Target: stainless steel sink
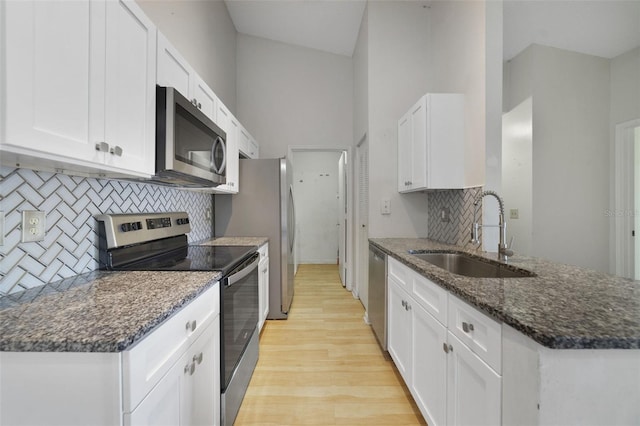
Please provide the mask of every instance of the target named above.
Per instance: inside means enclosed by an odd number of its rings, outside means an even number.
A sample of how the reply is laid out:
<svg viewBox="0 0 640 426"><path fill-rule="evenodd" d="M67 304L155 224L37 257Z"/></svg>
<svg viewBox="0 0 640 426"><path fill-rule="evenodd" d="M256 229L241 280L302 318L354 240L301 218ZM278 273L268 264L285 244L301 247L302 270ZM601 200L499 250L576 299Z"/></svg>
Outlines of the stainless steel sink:
<svg viewBox="0 0 640 426"><path fill-rule="evenodd" d="M471 277L484 278L516 278L533 277L537 275L529 271L521 269L510 269L501 263L492 261L487 259L483 260L473 257L462 252L430 252L418 250L410 250L409 253L432 264L455 274Z"/></svg>

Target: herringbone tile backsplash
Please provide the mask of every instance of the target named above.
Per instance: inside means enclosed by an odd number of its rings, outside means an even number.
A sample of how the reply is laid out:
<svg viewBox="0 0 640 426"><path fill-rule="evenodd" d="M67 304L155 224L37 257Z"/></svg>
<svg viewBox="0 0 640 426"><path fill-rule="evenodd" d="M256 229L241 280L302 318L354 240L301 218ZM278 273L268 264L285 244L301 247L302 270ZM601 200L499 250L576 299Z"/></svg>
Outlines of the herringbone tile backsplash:
<svg viewBox="0 0 640 426"><path fill-rule="evenodd" d="M86 178L21 169L0 167L0 210L5 212L5 243L0 248L0 296L98 269L97 223L93 216L102 213L123 213L185 211L189 214L192 229L188 237L191 242L212 237L212 220L206 217L207 208L213 210L213 197L209 194L188 191L150 184L135 183L126 181ZM41 210L46 212L46 236L44 241L39 242L21 243L21 232L19 228L22 210Z"/></svg>
<svg viewBox="0 0 640 426"><path fill-rule="evenodd" d="M428 238L442 242L461 246L472 249L476 247L470 241L474 207L473 202L475 197L482 188L469 188L471 189L434 191L427 193L428 201ZM443 222L441 219L441 212L443 208L448 209L450 218L449 222ZM482 223L482 209L479 209L477 220Z"/></svg>

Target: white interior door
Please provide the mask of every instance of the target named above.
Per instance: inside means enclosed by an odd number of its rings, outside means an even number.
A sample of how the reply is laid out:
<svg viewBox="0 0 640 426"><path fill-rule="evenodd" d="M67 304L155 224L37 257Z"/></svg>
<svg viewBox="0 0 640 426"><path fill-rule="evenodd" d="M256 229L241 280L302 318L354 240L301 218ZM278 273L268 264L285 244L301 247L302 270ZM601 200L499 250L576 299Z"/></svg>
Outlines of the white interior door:
<svg viewBox="0 0 640 426"><path fill-rule="evenodd" d="M343 151L338 162L338 237L339 247L338 254L339 272L342 284L346 286L347 264L347 186L347 153Z"/></svg>
<svg viewBox="0 0 640 426"><path fill-rule="evenodd" d="M357 258L356 277L355 294L361 301L366 309L368 302L368 231L369 181L368 158L368 143L366 137L357 149L358 186L357 217Z"/></svg>

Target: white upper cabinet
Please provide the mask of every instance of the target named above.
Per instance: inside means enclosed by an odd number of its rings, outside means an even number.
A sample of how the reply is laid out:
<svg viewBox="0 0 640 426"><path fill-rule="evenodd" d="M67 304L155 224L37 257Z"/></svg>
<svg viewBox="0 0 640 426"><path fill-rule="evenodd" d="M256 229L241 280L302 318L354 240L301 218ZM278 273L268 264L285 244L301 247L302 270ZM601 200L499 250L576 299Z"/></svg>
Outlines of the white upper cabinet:
<svg viewBox="0 0 640 426"><path fill-rule="evenodd" d="M230 112L222 102L218 102L217 117L216 123L226 134L226 184L215 187L215 192L236 193L239 191L239 157L238 144L239 122Z"/></svg>
<svg viewBox="0 0 640 426"><path fill-rule="evenodd" d="M161 86L172 87L176 89L194 105L204 112L206 116L215 122L217 109L219 101L217 97L213 91L195 71L179 52L159 30L158 32L158 50L157 73L157 84Z"/></svg>
<svg viewBox="0 0 640 426"><path fill-rule="evenodd" d="M258 143L244 127L240 127L239 145L239 149L240 153L246 158L254 159L259 158L259 147Z"/></svg>
<svg viewBox="0 0 640 426"><path fill-rule="evenodd" d="M426 94L402 116L398 123L398 192L408 192L432 189L450 189L463 188L480 185L482 182L474 182L465 170L465 129L464 96L460 94Z"/></svg>
<svg viewBox="0 0 640 426"><path fill-rule="evenodd" d="M156 112L155 95L156 45L156 29L152 22L142 12L134 1L106 1L106 28L105 109L105 140L110 146L110 151L106 158L107 165L131 170L139 169L149 174L155 174L155 116Z"/></svg>
<svg viewBox="0 0 640 426"><path fill-rule="evenodd" d="M2 46L5 56L3 67L5 77L2 83L0 96L5 103L0 121L1 145L4 163L44 169L65 169L88 174L105 174L146 177L154 173L155 131L155 72L156 46L155 27L134 1L57 2L29 1L5 2L1 21L6 30Z"/></svg>

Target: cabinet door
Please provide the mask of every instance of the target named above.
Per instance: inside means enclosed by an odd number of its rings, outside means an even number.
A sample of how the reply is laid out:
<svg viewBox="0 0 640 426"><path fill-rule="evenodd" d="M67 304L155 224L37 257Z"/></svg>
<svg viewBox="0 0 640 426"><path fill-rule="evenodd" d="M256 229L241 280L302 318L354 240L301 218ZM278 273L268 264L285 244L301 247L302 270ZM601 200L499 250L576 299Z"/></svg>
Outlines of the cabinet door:
<svg viewBox="0 0 640 426"><path fill-rule="evenodd" d="M245 128L241 126L239 129L239 132L238 145L240 153L250 158L249 154L250 136L248 132Z"/></svg>
<svg viewBox="0 0 640 426"><path fill-rule="evenodd" d="M422 97L420 101L412 108L411 113L411 171L411 183L410 188L413 190L423 189L428 187L427 176L427 167L429 154L427 136L427 112L426 97Z"/></svg>
<svg viewBox="0 0 640 426"><path fill-rule="evenodd" d="M155 111L156 29L152 22L143 13L134 1L127 0L107 1L106 8L106 59L104 100L105 104L105 138L111 149L111 153L107 155L107 165L141 174L152 175L155 171Z"/></svg>
<svg viewBox="0 0 640 426"><path fill-rule="evenodd" d="M185 97L190 100L190 94L191 88L196 83L192 83L195 73L189 64L160 31L157 31L157 84L166 87L173 87Z"/></svg>
<svg viewBox="0 0 640 426"><path fill-rule="evenodd" d="M412 166L411 153L412 149L411 128L411 114L405 114L398 122L398 192L404 192L410 189Z"/></svg>
<svg viewBox="0 0 640 426"><path fill-rule="evenodd" d="M250 158L256 159L259 158L259 145L257 141L255 139L251 138L249 142L249 154Z"/></svg>
<svg viewBox="0 0 640 426"><path fill-rule="evenodd" d="M496 373L466 346L449 331L448 337L451 350L448 359L447 406L447 425L496 425L501 423L501 377Z"/></svg>
<svg viewBox="0 0 640 426"><path fill-rule="evenodd" d="M220 384L219 331L219 317L216 317L215 321L210 325L189 349L186 355L178 365L182 368L181 404L180 425L220 425Z"/></svg>
<svg viewBox="0 0 640 426"><path fill-rule="evenodd" d="M124 415L124 426L173 426L180 425L180 390L181 370L182 366L179 361L174 366L158 384L145 398L133 412Z"/></svg>
<svg viewBox="0 0 640 426"><path fill-rule="evenodd" d="M4 39L1 48L5 57L2 65L4 82L0 96L4 102L0 134L2 149L14 152L41 155L51 154L65 158L102 162L105 154L95 151L95 144L103 138L99 127L94 127L93 118L99 117L103 110L98 99L90 97L95 85L100 86L103 69L93 66L94 56L104 51L100 42L105 40L95 33L100 28L99 23L104 17L104 3L92 2L52 1L3 1L4 14L1 23Z"/></svg>
<svg viewBox="0 0 640 426"><path fill-rule="evenodd" d="M447 342L447 331L444 325L437 320L418 304L412 305L413 323L412 377L413 385L412 392L416 403L430 426L446 425L447 354L442 346Z"/></svg>
<svg viewBox="0 0 640 426"><path fill-rule="evenodd" d="M192 91L192 95L195 106L203 112L204 112L207 117L216 123L216 118L218 100L217 97L211 88L196 74L193 79L194 85Z"/></svg>
<svg viewBox="0 0 640 426"><path fill-rule="evenodd" d="M411 341L413 336L411 315L408 310L407 306L409 298L407 294L402 290L392 277L388 277L388 337L388 350L409 389L412 385L411 370Z"/></svg>
<svg viewBox="0 0 640 426"><path fill-rule="evenodd" d="M261 330L267 317L269 310L269 257L264 257L266 258L261 259L259 265L259 304L260 308L259 323L259 330Z"/></svg>
<svg viewBox="0 0 640 426"><path fill-rule="evenodd" d="M226 132L226 184L215 187L217 193L219 191L227 193L237 193L239 189L239 185L238 181L239 175L239 162L238 139L238 131L239 123L222 102L218 102L216 117L216 124Z"/></svg>

